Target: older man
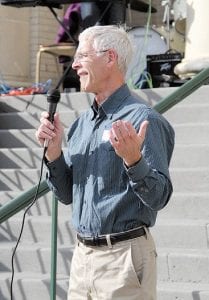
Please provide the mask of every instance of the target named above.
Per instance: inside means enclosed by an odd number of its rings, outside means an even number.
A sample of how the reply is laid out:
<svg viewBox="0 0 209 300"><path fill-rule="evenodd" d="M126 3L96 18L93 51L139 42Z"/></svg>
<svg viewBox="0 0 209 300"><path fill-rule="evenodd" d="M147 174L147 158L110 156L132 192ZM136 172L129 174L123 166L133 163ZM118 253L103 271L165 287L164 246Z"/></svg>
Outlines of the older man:
<svg viewBox="0 0 209 300"><path fill-rule="evenodd" d="M80 34L78 47L72 67L76 70L79 77L82 91L94 93L95 97L92 107L75 121L69 130L67 151L63 154L61 146L63 130L58 114L55 114L53 125L48 120L48 113L44 112L41 119L41 124L36 134L38 140L43 146L45 139L49 140L46 158L49 186L64 204L73 204L73 212L72 221L77 234L77 241L72 261L68 299L73 300L91 299L98 300L156 300L156 249L149 228L155 224L157 212L165 206L169 200L172 193L172 185L168 169L174 145L174 132L167 120L151 108L141 103L131 93L125 82L125 76L132 53L132 48L127 33L121 28L114 26L95 26L86 29Z"/></svg>

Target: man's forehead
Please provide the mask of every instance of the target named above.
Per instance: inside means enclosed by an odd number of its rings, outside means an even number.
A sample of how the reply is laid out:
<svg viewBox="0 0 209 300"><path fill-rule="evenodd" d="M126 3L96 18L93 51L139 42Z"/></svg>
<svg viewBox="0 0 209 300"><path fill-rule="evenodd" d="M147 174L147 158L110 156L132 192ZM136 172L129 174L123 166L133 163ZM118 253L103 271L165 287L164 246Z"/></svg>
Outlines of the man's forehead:
<svg viewBox="0 0 209 300"><path fill-rule="evenodd" d="M85 51L94 50L92 43L93 42L87 41L89 40L85 41L87 40L82 40L81 42L80 40L77 50L77 52L81 52Z"/></svg>

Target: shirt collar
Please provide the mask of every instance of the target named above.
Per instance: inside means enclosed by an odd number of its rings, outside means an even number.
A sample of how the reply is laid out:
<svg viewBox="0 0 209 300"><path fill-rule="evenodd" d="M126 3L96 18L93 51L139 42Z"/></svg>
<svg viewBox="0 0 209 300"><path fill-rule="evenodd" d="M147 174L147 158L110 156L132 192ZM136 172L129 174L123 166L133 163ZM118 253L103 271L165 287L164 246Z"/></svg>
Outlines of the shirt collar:
<svg viewBox="0 0 209 300"><path fill-rule="evenodd" d="M111 95L104 101L100 107L98 107L96 102L95 99L92 106L91 106L93 113L93 118L91 119L94 119L98 113L102 112L100 113L103 114L104 113L107 117L111 119L114 113L122 104L129 95L130 97L130 91L126 83L119 88Z"/></svg>

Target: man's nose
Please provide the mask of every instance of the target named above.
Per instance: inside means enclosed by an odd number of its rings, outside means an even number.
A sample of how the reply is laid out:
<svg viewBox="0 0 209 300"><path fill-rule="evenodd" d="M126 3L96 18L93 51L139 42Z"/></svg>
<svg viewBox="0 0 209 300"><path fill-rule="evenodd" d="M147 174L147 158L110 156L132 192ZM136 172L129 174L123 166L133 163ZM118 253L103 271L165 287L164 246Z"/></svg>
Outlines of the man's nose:
<svg viewBox="0 0 209 300"><path fill-rule="evenodd" d="M73 69L75 70L76 69L79 67L79 61L75 59L73 59L72 68Z"/></svg>

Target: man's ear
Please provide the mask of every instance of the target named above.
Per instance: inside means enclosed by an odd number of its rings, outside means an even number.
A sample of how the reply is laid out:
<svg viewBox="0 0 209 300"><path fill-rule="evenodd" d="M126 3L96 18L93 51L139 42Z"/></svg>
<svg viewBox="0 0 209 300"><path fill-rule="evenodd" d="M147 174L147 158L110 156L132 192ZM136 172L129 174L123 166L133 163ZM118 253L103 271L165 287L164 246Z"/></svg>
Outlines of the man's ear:
<svg viewBox="0 0 209 300"><path fill-rule="evenodd" d="M111 50L108 50L108 63L112 62L116 62L117 60L117 54L113 49L109 49Z"/></svg>

